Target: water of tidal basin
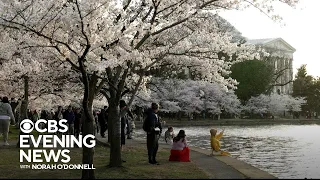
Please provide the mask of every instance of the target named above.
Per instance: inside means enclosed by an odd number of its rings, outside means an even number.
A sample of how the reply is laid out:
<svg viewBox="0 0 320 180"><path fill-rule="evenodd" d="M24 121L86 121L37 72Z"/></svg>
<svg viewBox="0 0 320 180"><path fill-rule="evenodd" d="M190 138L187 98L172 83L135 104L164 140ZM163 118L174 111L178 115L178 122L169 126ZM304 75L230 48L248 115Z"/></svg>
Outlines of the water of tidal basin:
<svg viewBox="0 0 320 180"><path fill-rule="evenodd" d="M220 126L214 127L220 130L225 128L225 132L221 142L222 149L230 152L235 158L250 164L279 178L320 178L320 125L268 125L266 126ZM176 135L180 129L184 129L186 132L188 143L190 145L206 149L210 149L210 135L209 130L213 127L183 127L179 128L173 128ZM135 138L145 138L145 131L138 129L135 132ZM161 139L163 142L163 137Z"/></svg>

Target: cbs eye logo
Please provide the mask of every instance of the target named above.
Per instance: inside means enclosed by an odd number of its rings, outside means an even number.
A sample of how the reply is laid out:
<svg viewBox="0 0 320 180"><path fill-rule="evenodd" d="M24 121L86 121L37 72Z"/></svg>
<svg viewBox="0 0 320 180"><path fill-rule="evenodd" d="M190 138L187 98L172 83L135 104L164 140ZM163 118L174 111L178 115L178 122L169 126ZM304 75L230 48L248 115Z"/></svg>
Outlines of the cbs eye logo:
<svg viewBox="0 0 320 180"><path fill-rule="evenodd" d="M20 130L24 133L31 133L33 131L34 127L34 123L29 119L27 119L23 120L20 124Z"/></svg>

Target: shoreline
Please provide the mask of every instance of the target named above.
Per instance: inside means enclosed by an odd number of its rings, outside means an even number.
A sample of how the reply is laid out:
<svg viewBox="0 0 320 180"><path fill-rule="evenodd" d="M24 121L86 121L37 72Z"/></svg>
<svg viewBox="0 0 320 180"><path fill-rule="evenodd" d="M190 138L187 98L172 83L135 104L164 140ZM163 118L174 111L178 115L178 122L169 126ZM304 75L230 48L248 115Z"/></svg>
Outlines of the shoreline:
<svg viewBox="0 0 320 180"><path fill-rule="evenodd" d="M228 166L230 166L237 171L243 175L247 179L278 179L278 178L271 174L258 168L251 165L243 161L237 159L231 156L214 156L212 157L225 164ZM190 146L190 150L198 152L210 156L207 154L210 154L210 150L203 149L196 147Z"/></svg>
<svg viewBox="0 0 320 180"><path fill-rule="evenodd" d="M194 155L202 156L191 160L197 164L198 168L202 169L205 172L210 176L210 179L220 179L232 171L233 175L241 179L279 179L267 172L253 166L243 161L237 160L236 158L227 156L209 156L210 152L209 150L199 148L193 146L189 146L190 150L194 152L190 153L190 157ZM146 145L146 141L135 139L128 144L135 144ZM160 141L159 144L162 148L170 150L171 146ZM108 143L104 142L101 138L96 138L99 144L108 146ZM224 167L227 169L221 168L223 169L216 170L217 167Z"/></svg>
<svg viewBox="0 0 320 180"><path fill-rule="evenodd" d="M204 120L192 121L184 120L180 121L174 120L166 120L165 118L166 123L164 126L184 127L189 126L209 126L213 125L226 126L247 126L268 125L309 125L316 124L320 125L320 119L278 119L274 120L270 119L231 119L211 120ZM135 121L136 128L142 128L142 126L143 122L141 122Z"/></svg>

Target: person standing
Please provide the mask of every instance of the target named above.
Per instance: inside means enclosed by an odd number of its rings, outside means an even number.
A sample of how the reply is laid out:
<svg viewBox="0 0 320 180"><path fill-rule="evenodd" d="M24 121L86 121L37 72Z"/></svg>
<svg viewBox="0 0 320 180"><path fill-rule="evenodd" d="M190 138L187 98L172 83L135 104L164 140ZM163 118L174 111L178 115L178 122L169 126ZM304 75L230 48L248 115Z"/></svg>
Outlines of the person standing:
<svg viewBox="0 0 320 180"><path fill-rule="evenodd" d="M15 119L14 115L12 111L12 109L9 103L9 101L7 97L3 97L2 100L2 102L0 102L0 133L3 133L3 137L4 145L7 146L9 145L8 141L8 137L10 122L11 120L11 124L15 124Z"/></svg>
<svg viewBox="0 0 320 180"><path fill-rule="evenodd" d="M41 109L40 118L41 119L49 120L48 119L48 112L47 111L43 109L42 111Z"/></svg>
<svg viewBox="0 0 320 180"><path fill-rule="evenodd" d="M49 118L48 119L48 114L46 110L42 109L44 110L41 110L40 117L40 119L43 119L47 121ZM40 123L41 129L43 129L47 128L46 125L47 127L47 123Z"/></svg>
<svg viewBox="0 0 320 180"><path fill-rule="evenodd" d="M132 134L133 130L132 127L132 123L134 118L133 115L128 117L127 115L126 122L126 131L127 139L132 139Z"/></svg>
<svg viewBox="0 0 320 180"><path fill-rule="evenodd" d="M54 113L52 113L52 109L51 111L47 111L47 116L48 120L53 120L54 116Z"/></svg>
<svg viewBox="0 0 320 180"><path fill-rule="evenodd" d="M59 124L59 122L62 118L63 120L63 111L62 106L59 106L57 112L55 112L54 118L57 122L59 130L61 128ZM55 133L60 136L62 135L62 133L58 131Z"/></svg>
<svg viewBox="0 0 320 180"><path fill-rule="evenodd" d="M31 120L32 120L33 116L33 114L31 110L29 109L27 109L27 118Z"/></svg>
<svg viewBox="0 0 320 180"><path fill-rule="evenodd" d="M147 143L148 155L148 159L150 164L155 164L159 165L160 164L156 161L156 157L159 145L158 142L160 136L162 132L162 129L161 124L159 120L159 118L157 114L159 110L159 105L156 103L152 103L150 108L147 111L147 116L144 123L144 128L143 128L147 133Z"/></svg>
<svg viewBox="0 0 320 180"><path fill-rule="evenodd" d="M63 116L65 117L63 118L67 120L68 128L68 134L70 135L74 135L74 126L75 116L71 106L68 106L68 109L65 111Z"/></svg>
<svg viewBox="0 0 320 180"><path fill-rule="evenodd" d="M124 100L120 100L120 110L121 126L121 150L123 150L125 143L126 136L126 132L125 130L128 125L127 122L128 124L128 119L129 117L133 118L133 116L131 112L127 106L126 102Z"/></svg>
<svg viewBox="0 0 320 180"><path fill-rule="evenodd" d="M19 97L18 102L18 104L15 110L15 113L13 110L13 112L15 116L16 123L16 127L19 128L21 119L20 117L22 116L20 114L22 105L22 101Z"/></svg>
<svg viewBox="0 0 320 180"><path fill-rule="evenodd" d="M15 100L15 98L11 98L11 102L10 103L12 110L13 114L14 112L15 114L16 108L18 105L18 101Z"/></svg>
<svg viewBox="0 0 320 180"><path fill-rule="evenodd" d="M34 110L33 112L32 110L31 120L34 122L32 123L36 123L39 119L39 115L37 111L38 110Z"/></svg>
<svg viewBox="0 0 320 180"><path fill-rule="evenodd" d="M104 106L103 110L102 108L101 111L98 116L98 121L100 125L100 133L102 138L105 138L105 132L107 129L107 116L108 118L107 110L108 106Z"/></svg>
<svg viewBox="0 0 320 180"><path fill-rule="evenodd" d="M51 113L52 119L55 119L55 111L52 109L50 113Z"/></svg>
<svg viewBox="0 0 320 180"><path fill-rule="evenodd" d="M75 136L78 138L80 134L81 126L81 112L80 108L78 108L75 113L75 119L74 126Z"/></svg>
<svg viewBox="0 0 320 180"><path fill-rule="evenodd" d="M93 110L94 124L95 132L94 130L94 135L97 135L95 134L100 132L100 129L98 121L98 111L94 110Z"/></svg>

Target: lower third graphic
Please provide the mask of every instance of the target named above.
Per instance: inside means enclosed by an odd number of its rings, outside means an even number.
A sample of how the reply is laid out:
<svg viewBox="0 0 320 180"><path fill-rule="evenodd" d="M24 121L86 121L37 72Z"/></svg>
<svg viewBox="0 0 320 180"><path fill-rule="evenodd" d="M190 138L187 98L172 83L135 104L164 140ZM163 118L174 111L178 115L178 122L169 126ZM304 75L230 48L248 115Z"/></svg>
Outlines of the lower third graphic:
<svg viewBox="0 0 320 180"><path fill-rule="evenodd" d="M58 169L62 170L73 169L95 169L93 165L85 164L34 164L30 165L20 165L20 169L27 169L44 170L49 170Z"/></svg>

